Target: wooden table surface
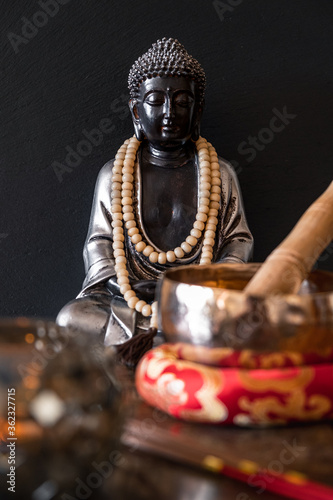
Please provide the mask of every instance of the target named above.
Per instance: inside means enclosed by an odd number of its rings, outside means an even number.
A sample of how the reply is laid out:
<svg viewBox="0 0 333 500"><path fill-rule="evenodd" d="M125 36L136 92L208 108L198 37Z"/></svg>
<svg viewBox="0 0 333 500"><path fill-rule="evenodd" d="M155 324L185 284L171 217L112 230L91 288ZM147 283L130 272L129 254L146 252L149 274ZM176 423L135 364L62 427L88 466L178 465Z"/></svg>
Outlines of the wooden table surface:
<svg viewBox="0 0 333 500"><path fill-rule="evenodd" d="M317 482L333 488L333 427L331 423L320 423L261 429L254 429L186 423L175 419L145 404L138 396L135 390L132 373L121 367L119 373L123 383L124 399L127 415L126 423L123 430L120 463L103 488L107 499L136 500L207 500L220 499L243 500L278 500L286 497L269 491L269 480L251 485L205 469L201 466L203 457L211 456L224 458L230 463L245 461L258 463L263 469L279 468L284 472L291 470L307 476Z"/></svg>

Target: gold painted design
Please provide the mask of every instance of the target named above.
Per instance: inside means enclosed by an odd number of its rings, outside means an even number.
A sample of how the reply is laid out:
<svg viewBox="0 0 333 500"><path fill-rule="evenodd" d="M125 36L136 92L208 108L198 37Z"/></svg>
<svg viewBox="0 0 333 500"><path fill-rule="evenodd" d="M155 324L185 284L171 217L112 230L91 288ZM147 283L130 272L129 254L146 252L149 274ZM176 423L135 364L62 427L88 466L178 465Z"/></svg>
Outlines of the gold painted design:
<svg viewBox="0 0 333 500"><path fill-rule="evenodd" d="M293 366L300 366L304 364L304 357L301 353L289 351L283 352L276 352L266 353L260 354L252 350L244 350L240 352L239 361L239 366L243 368L252 369L266 369L277 368L286 366L287 362L290 361Z"/></svg>
<svg viewBox="0 0 333 500"><path fill-rule="evenodd" d="M287 481L294 484L299 485L305 485L308 481L307 476L304 474L297 471L294 471L290 470L283 474L283 478Z"/></svg>
<svg viewBox="0 0 333 500"><path fill-rule="evenodd" d="M254 357L254 354L252 350L245 349L241 351L239 358L239 364L242 368L253 369L257 367L257 361Z"/></svg>
<svg viewBox="0 0 333 500"><path fill-rule="evenodd" d="M218 472L223 470L224 466L224 461L219 458L215 456L211 455L206 455L202 462L202 463L204 467L215 472Z"/></svg>
<svg viewBox="0 0 333 500"><path fill-rule="evenodd" d="M240 397L238 402L240 409L249 413L251 420L257 423L265 422L284 423L287 419L294 418L298 420L313 420L322 418L327 412L331 410L332 406L330 399L322 395L313 395L308 398L302 390L293 392L286 397L284 402L277 397L270 396L258 399L250 400L249 396L244 396Z"/></svg>
<svg viewBox="0 0 333 500"><path fill-rule="evenodd" d="M257 474L260 468L258 464L252 461L243 459L245 460L241 460L238 465L238 469L242 472L246 473L247 474Z"/></svg>
<svg viewBox="0 0 333 500"><path fill-rule="evenodd" d="M171 365L169 364L176 361L177 370L191 369L200 373L202 380L202 386L194 395L202 406L200 409L186 409L181 410L181 416L187 420L219 422L226 420L228 413L227 407L217 397L221 390L223 385L223 380L222 376L218 370L198 364L195 365L190 361L177 360L176 345L160 348L158 348L154 351L154 355L151 359L143 358L137 370L137 378L144 381L144 377L141 377L141 373L145 373L151 379L156 381L155 387L151 387L151 384L144 382L146 388L150 393L154 392L154 398L167 412L170 405L186 405L188 398L188 394L185 388L185 382L172 373L164 373L162 372Z"/></svg>
<svg viewBox="0 0 333 500"><path fill-rule="evenodd" d="M202 346L198 346L184 343L178 343L168 346L167 351L176 355L180 354L183 359L203 364L223 367L223 361L235 354L239 356L234 359L234 366L250 369L267 369L281 367L285 366L288 361L294 366L300 366L305 364L304 357L301 353L293 351L277 352L259 353L253 350L247 349L240 351L225 347L221 348L211 348ZM231 366L229 361L228 366Z"/></svg>
<svg viewBox="0 0 333 500"><path fill-rule="evenodd" d="M156 352L154 357L150 359L145 358L143 359L140 367L140 371L147 374L148 377L154 380L158 379L158 378L164 370L164 369L168 367L171 361L172 361L171 356L166 357L164 352L160 354Z"/></svg>
<svg viewBox="0 0 333 500"><path fill-rule="evenodd" d="M180 348L181 355L184 359L195 362L212 365L220 365L222 360L232 355L235 351L231 348L210 348L208 347L191 345L191 344L179 343L174 346Z"/></svg>
<svg viewBox="0 0 333 500"><path fill-rule="evenodd" d="M238 375L244 389L255 392L265 392L270 390L281 393L287 393L293 390L302 388L309 384L314 379L314 371L312 367L303 367L294 374L295 368L285 368L281 374L281 376L289 374L289 377L284 377L279 379L267 378L255 378L252 373L245 370L239 370Z"/></svg>
<svg viewBox="0 0 333 500"><path fill-rule="evenodd" d="M194 421L200 421L221 422L226 420L228 416L228 410L224 403L217 398L217 396L221 391L223 384L222 374L214 368L210 368L198 365L195 370L199 371L203 381L202 387L195 393L195 396L200 403L202 407L194 410L185 408L181 411L181 416L186 419Z"/></svg>

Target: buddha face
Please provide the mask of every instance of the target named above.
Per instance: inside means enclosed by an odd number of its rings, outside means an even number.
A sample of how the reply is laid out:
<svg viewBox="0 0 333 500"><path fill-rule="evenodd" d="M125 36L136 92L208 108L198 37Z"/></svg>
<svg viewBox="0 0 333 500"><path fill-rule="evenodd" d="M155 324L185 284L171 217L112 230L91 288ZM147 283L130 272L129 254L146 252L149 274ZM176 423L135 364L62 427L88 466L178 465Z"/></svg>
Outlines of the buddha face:
<svg viewBox="0 0 333 500"><path fill-rule="evenodd" d="M146 80L141 84L139 90L140 94L138 99L131 99L129 104L131 109L133 121L136 131L140 130L151 144L158 149L167 149L181 146L187 142L191 137L195 127L199 122L201 115L202 109L198 101L198 95L196 84L193 80L182 77L156 77Z"/></svg>

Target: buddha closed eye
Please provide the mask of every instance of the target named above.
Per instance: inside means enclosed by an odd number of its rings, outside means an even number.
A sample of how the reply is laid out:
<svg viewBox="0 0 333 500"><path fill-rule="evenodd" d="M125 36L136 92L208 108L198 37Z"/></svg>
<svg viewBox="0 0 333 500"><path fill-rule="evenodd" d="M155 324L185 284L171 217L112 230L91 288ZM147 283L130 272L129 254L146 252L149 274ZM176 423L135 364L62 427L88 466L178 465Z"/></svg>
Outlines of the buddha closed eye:
<svg viewBox="0 0 333 500"><path fill-rule="evenodd" d="M198 87L195 81L188 77L163 76L161 77L149 78L142 82L138 91L138 96L130 101L130 105L133 118L145 138L157 148L163 148L166 139L171 140L173 144L180 146L190 139L201 115L202 108L200 103Z"/></svg>
<svg viewBox="0 0 333 500"><path fill-rule="evenodd" d="M174 97L174 101L175 105L183 107L190 107L194 102L194 98L190 95L186 93L181 92Z"/></svg>
<svg viewBox="0 0 333 500"><path fill-rule="evenodd" d="M194 104L194 96L187 92L180 91L173 96L171 96L172 101L171 105L183 107L187 108ZM162 106L167 103L168 95L160 91L153 91L145 97L144 102L152 106Z"/></svg>

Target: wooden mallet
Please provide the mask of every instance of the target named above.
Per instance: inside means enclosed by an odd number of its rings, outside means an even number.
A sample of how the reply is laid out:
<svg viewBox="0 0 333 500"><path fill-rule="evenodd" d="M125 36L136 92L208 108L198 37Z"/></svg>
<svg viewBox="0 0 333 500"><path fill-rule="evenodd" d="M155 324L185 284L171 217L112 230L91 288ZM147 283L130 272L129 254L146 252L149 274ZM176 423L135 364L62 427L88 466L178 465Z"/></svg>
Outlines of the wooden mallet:
<svg viewBox="0 0 333 500"><path fill-rule="evenodd" d="M326 190L306 211L290 233L274 251L270 254L261 267L243 290L250 295L287 294L297 293L303 280L307 278L308 274L320 255L333 239L333 181Z"/></svg>

